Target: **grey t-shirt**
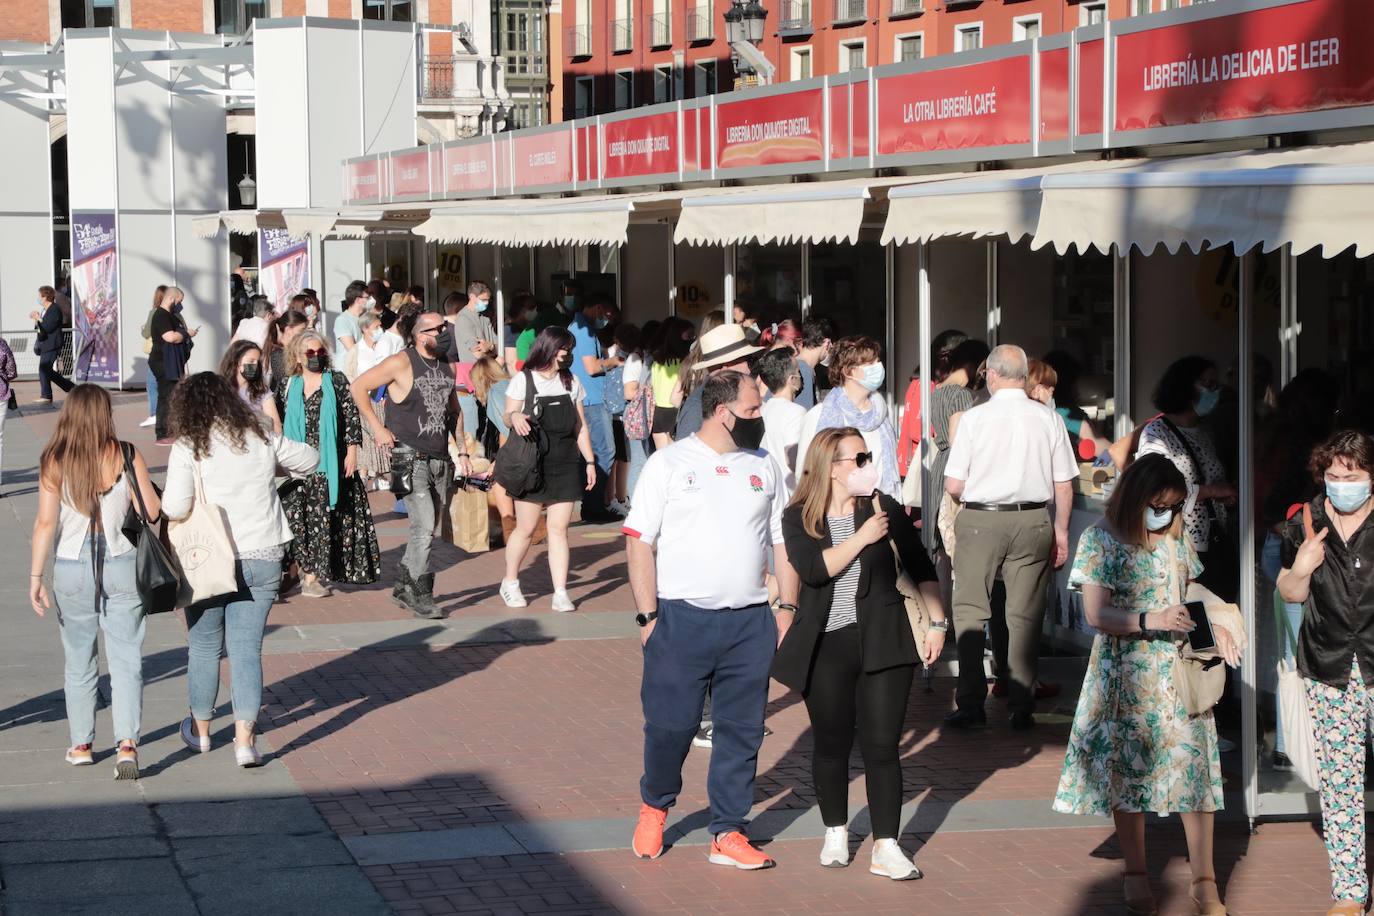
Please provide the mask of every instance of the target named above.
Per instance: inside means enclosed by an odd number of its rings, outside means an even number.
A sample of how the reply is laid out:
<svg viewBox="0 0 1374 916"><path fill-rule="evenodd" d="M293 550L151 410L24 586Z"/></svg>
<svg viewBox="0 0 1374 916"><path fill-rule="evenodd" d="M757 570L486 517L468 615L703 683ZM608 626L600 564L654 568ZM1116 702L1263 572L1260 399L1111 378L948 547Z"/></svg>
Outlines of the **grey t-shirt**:
<svg viewBox="0 0 1374 916"><path fill-rule="evenodd" d="M465 363L473 363L477 359L472 352L473 347L482 342L490 343L495 347L497 340L495 331L490 321L482 314L477 312L474 308L468 307L458 313L453 322L452 344L449 353L450 362Z"/></svg>

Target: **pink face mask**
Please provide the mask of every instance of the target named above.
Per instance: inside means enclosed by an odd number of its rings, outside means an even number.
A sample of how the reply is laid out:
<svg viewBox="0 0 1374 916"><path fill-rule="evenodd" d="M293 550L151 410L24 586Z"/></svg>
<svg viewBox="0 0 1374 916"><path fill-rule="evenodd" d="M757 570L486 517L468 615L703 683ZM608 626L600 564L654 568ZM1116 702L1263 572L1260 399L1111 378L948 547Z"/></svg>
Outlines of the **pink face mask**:
<svg viewBox="0 0 1374 916"><path fill-rule="evenodd" d="M845 480L849 495L856 497L870 497L876 489L879 481L879 473L875 462L870 461L864 467L853 470Z"/></svg>

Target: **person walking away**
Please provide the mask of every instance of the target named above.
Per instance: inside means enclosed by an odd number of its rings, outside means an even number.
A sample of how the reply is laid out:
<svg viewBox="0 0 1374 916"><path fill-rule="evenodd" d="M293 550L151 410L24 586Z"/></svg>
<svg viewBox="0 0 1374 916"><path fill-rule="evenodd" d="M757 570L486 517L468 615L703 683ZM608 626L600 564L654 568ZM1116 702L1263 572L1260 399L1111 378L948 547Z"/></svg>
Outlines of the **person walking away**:
<svg viewBox="0 0 1374 916"><path fill-rule="evenodd" d="M744 373L725 370L706 379L702 410L708 414L699 433L656 452L648 460L632 498L632 509L622 528L627 538L627 563L645 652L641 696L644 718L644 773L640 781L641 809L631 845L635 856L652 859L662 855L664 823L682 787L682 767L699 727L707 682L714 686L715 723L707 789L711 806L709 862L749 870L773 867L776 862L751 844L744 833L753 799L758 753L763 739L768 673L777 646L795 615L798 585L783 539L782 517L788 495L776 463L758 448L764 435L758 386ZM765 579L770 551L778 575L781 602L776 617L769 606Z"/></svg>
<svg viewBox="0 0 1374 916"><path fill-rule="evenodd" d="M807 410L794 401L804 382L799 367L801 362L787 349L772 350L760 357L755 368L757 375L772 395L763 405L762 412L765 428L763 448L778 461L783 471L789 492L796 490L797 450Z"/></svg>
<svg viewBox="0 0 1374 916"><path fill-rule="evenodd" d="M1179 813L1186 834L1193 907L1198 914L1225 914L1216 881L1213 854L1213 813L1223 808L1223 788L1216 727L1212 711L1190 716L1174 685L1179 655L1174 640L1196 626L1183 602L1188 581L1195 579L1201 567L1180 517L1187 487L1181 474L1168 459L1153 454L1134 462L1118 481L1107 505L1105 519L1082 534L1069 578L1071 588L1081 590L1087 622L1097 630L1075 715L1053 807L1059 813L1113 817L1125 867L1123 894L1128 914L1154 914L1156 909L1146 868L1145 815ZM1212 618L1218 651L1233 668L1239 665L1242 636L1227 619Z"/></svg>
<svg viewBox="0 0 1374 916"><path fill-rule="evenodd" d="M494 358L484 357L473 364L469 376L469 382L478 412L476 441L482 448L481 456L494 463L500 447L506 440L510 430L505 424L504 412L510 376ZM502 485L493 481L489 492L500 516L503 534L502 545L508 542L516 526L514 500ZM537 527L532 543L538 544L545 536Z"/></svg>
<svg viewBox="0 0 1374 916"><path fill-rule="evenodd" d="M241 398L249 407L269 422L271 431L281 435L282 424L273 395L266 381L261 350L250 341L241 340L232 342L221 362L219 369L220 376Z"/></svg>
<svg viewBox="0 0 1374 916"><path fill-rule="evenodd" d="M826 317L818 316L805 319L802 324L802 336L797 354L798 366L802 379L801 388L795 398L795 402L808 410L815 406L817 396L816 381L817 367L828 363L832 347L832 341L836 336L833 322Z"/></svg>
<svg viewBox="0 0 1374 916"><path fill-rule="evenodd" d="M157 391L156 379L152 370L151 358L148 358L145 374L145 385L149 409L147 418L139 424L141 428L153 427L156 423ZM141 328L141 334L144 340L143 349L145 356L150 356L152 347L152 340L151 321L158 309L168 287L164 285L158 285L155 290L153 297L152 306Z"/></svg>
<svg viewBox="0 0 1374 916"><path fill-rule="evenodd" d="M1225 601L1235 601L1238 588L1238 561L1234 541L1228 536L1229 507L1235 504L1238 490L1228 482L1226 472L1209 435L1201 426L1202 419L1214 412L1220 396L1220 384L1215 364L1203 357L1187 356L1173 363L1164 373L1154 393L1154 406L1163 414L1146 424L1141 432L1137 455L1161 454L1173 461L1188 482L1188 497L1183 516L1204 568L1200 582Z"/></svg>
<svg viewBox="0 0 1374 916"><path fill-rule="evenodd" d="M292 299L293 307L272 321L266 344L263 346L264 364L268 372L268 384L274 389L278 382L289 375L286 369L286 350L297 335L307 328L309 323L302 308L307 302L304 297L298 295Z"/></svg>
<svg viewBox="0 0 1374 916"><path fill-rule="evenodd" d="M380 574L380 553L366 491L357 472L361 435L359 413L342 373L330 369L330 352L322 337L315 331L305 331L296 336L288 350L287 371L291 374L279 383L275 392L286 438L311 446L321 454L316 473L290 488L282 502L294 537L289 553L300 569L303 595L310 598L327 597L331 592L320 580L358 584L374 583Z"/></svg>
<svg viewBox="0 0 1374 916"><path fill-rule="evenodd" d="M4 426L7 419L9 403L13 395L12 385L17 377L17 363L13 352L8 343L0 337L0 467L3 467L3 442Z"/></svg>
<svg viewBox="0 0 1374 916"><path fill-rule="evenodd" d="M359 344L350 354L351 364L349 377L356 379L404 348L398 336L386 333L378 315L366 312L359 320L361 335ZM390 471L390 452L377 446L371 427L365 418L361 424L363 439L360 451L359 469L368 490L380 489ZM384 424L386 387L371 392L370 399L373 411Z"/></svg>
<svg viewBox="0 0 1374 916"><path fill-rule="evenodd" d="M546 518L549 568L553 586L552 610L567 613L576 609L566 590L570 556L567 532L575 503L596 484L597 472L585 411L585 393L580 379L571 371L575 343L573 333L564 328L550 327L541 331L522 371L510 380L505 397L505 425L519 435L528 436L534 423L538 425L541 444L541 485L537 490L515 496L516 527L505 546L505 571L499 594L509 608L528 606L517 579L542 512Z"/></svg>
<svg viewBox="0 0 1374 916"><path fill-rule="evenodd" d="M256 344L260 349L265 346L272 321L276 318L275 305L265 296L258 295L252 298L251 303L252 315L240 322L231 341L249 341Z"/></svg>
<svg viewBox="0 0 1374 916"><path fill-rule="evenodd" d="M619 436L624 440L626 457L623 494L617 494L621 506L613 507L613 511L628 510L632 493L647 457L650 440L631 437L625 429L624 414L626 407L641 397L649 383L649 373L643 329L623 321L615 330L615 341L618 354L624 361L619 373L620 415L616 419Z"/></svg>
<svg viewBox="0 0 1374 916"><path fill-rule="evenodd" d="M1374 446L1363 432L1342 430L1313 451L1309 467L1324 489L1284 526L1278 589L1283 601L1305 606L1298 638L1297 666L1305 681L1319 775L1318 791L1332 883L1330 916L1357 916L1364 913L1370 896L1366 866L1365 814L1366 759L1374 701L1374 632L1368 624L1374 615L1374 535L1371 531L1371 473L1374 469Z"/></svg>
<svg viewBox="0 0 1374 916"><path fill-rule="evenodd" d="M150 320L152 347L148 358L158 384L158 407L155 433L158 445L172 445L166 418L167 410L173 390L183 375L193 346L193 340L200 328L190 329L183 318L184 294L175 286L168 288L157 311Z"/></svg>
<svg viewBox="0 0 1374 916"><path fill-rule="evenodd" d="M1034 726L1032 686L1037 676L1039 649L1051 563L1057 568L1067 561L1069 520L1072 508L1072 482L1079 474L1062 421L1026 394L1027 358L1020 346L1001 345L987 358L987 385L992 394L989 402L968 411L960 421L945 469L944 487L964 504L954 524L958 548L954 558L954 616L960 665L956 699L958 708L944 720L950 727L965 728L985 724L984 628L991 616L991 594L995 577L1000 572L1005 583L1009 646L1011 725L1016 730ZM1054 499L1053 517L1046 511Z"/></svg>
<svg viewBox="0 0 1374 916"><path fill-rule="evenodd" d="M56 364L61 356L64 342L62 310L56 301L56 290L50 286L41 286L38 291L41 309L31 313L30 317L34 322L37 335L37 353L40 357L39 369L40 396L34 404L51 404L53 400L52 388L54 384L66 393L73 389L73 382L56 370Z"/></svg>
<svg viewBox="0 0 1374 916"><path fill-rule="evenodd" d="M70 391L39 462L39 504L33 531L29 593L32 609L41 617L56 604L65 660L64 695L71 742L64 759L74 766L93 764L98 676L98 634L103 630L111 690L110 702L116 746L116 780L137 779L142 700L142 649L146 624L136 582L135 549L120 530L132 501L132 487L137 486L150 523L160 515L160 501L141 453L117 439L109 393L95 384L80 384ZM51 594L43 579L50 555L54 555ZM129 480L125 466L134 468L134 480Z"/></svg>
<svg viewBox="0 0 1374 916"><path fill-rule="evenodd" d="M447 506L454 470L448 451L449 428L463 429L464 423L455 390L455 375L442 358L448 350L449 325L437 313L421 312L413 317L413 344L355 379L350 390L355 411L370 428L377 447L390 453L398 443L412 450L412 490L408 497L408 542L393 586L392 601L419 617L436 618L443 616L433 599L434 575L428 568L438 513ZM385 414L379 417L372 402L371 392L385 388L387 392ZM471 472L470 455L460 450L458 472L467 477ZM404 313L397 324L412 320ZM401 460L392 452L391 461Z"/></svg>
<svg viewBox="0 0 1374 916"><path fill-rule="evenodd" d="M940 656L948 624L933 566L904 507L885 495L874 496L878 470L858 429L841 427L823 430L812 443L802 481L781 519L788 556L800 580L799 608L771 666L774 679L803 693L813 732L812 778L826 831L819 860L824 867L849 865L848 797L850 757L857 732L864 763L868 805L874 836L870 872L896 880L920 879L921 872L899 846L902 785L899 744L917 661L931 667ZM918 586L933 618L922 645L917 646L897 582L903 569ZM900 555L900 567L894 557L893 544Z"/></svg>
<svg viewBox="0 0 1374 916"><path fill-rule="evenodd" d="M334 342L334 352L338 354L342 363L346 364L351 351L357 346L362 335L359 320L364 313L376 308L377 300L370 295L367 285L360 281L354 280L347 286L342 303L342 313L335 319L333 328Z"/></svg>
<svg viewBox="0 0 1374 916"><path fill-rule="evenodd" d="M881 346L874 338L860 335L842 338L835 345L828 373L833 387L823 400L807 412L797 450L797 466L805 466L805 455L814 436L826 428L853 427L860 429L877 465L880 491L899 501L901 497L901 483L898 471L895 427L888 411L887 402L880 392L885 380L885 369L881 359Z"/></svg>
<svg viewBox="0 0 1374 916"><path fill-rule="evenodd" d="M190 715L180 723L180 738L191 751L205 753L211 749L210 727L219 692L221 655L228 654L235 733L234 739L235 763L241 767L257 767L263 762L255 743L263 686L261 647L269 612L278 595L284 555L292 536L274 481L279 468L298 478L314 473L321 457L317 449L281 436L224 376L202 371L187 378L174 392L169 419L175 442L170 453L162 509L170 520L186 519L194 508L198 480L206 503L220 514L236 553L237 591L186 608L188 647L187 679ZM253 345L241 340L234 347Z"/></svg>
<svg viewBox="0 0 1374 916"><path fill-rule="evenodd" d="M604 386L606 372L624 362L618 358L607 356L597 335L609 322L609 306L605 303L596 303L575 311L568 328L574 339L571 370L579 382L585 396L581 409L593 451L596 476L593 487L585 491L581 500L581 518L583 522L596 524L619 521L621 517L609 510L607 486L612 465L615 459L615 446L611 414L605 404Z"/></svg>
<svg viewBox="0 0 1374 916"><path fill-rule="evenodd" d="M450 313L451 333L446 336L447 347L444 357L452 365L470 365L480 358L497 356L497 342L495 330L486 314L491 306L491 292L485 283L475 281L469 284L467 295L452 292L445 300L445 310ZM462 408L465 425L462 432L467 436L476 436L478 414L476 402L471 394L461 390L458 393L458 402ZM458 303L460 295L464 305L450 312Z"/></svg>
<svg viewBox="0 0 1374 916"><path fill-rule="evenodd" d="M654 413L651 434L655 449L663 448L673 443L679 410L673 396L681 379L682 364L688 356L695 340L696 330L690 321L671 315L661 325L657 339L650 348L652 360L650 379L654 402Z"/></svg>

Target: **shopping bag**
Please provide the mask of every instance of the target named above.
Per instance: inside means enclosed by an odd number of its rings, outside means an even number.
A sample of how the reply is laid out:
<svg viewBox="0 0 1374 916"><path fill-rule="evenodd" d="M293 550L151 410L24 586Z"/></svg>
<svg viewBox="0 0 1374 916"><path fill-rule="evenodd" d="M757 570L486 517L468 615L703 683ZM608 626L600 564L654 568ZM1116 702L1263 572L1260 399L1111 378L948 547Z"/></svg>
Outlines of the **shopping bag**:
<svg viewBox="0 0 1374 916"><path fill-rule="evenodd" d="M1272 597L1280 643L1276 697L1286 754L1292 763L1294 771L1303 782L1315 791L1318 787L1319 774L1314 745L1314 731L1307 699L1305 680L1296 668L1297 641L1289 622L1283 600L1276 589Z"/></svg>
<svg viewBox="0 0 1374 916"><path fill-rule="evenodd" d="M442 538L467 553L482 553L490 550L490 526L487 493L477 489L454 488L441 528Z"/></svg>
<svg viewBox="0 0 1374 916"><path fill-rule="evenodd" d="M182 571L182 587L178 597L178 606L184 607L238 591L236 553L220 508L207 502L204 492L201 469L197 462L194 473L194 502L190 514L184 520L168 522L167 528L169 541Z"/></svg>

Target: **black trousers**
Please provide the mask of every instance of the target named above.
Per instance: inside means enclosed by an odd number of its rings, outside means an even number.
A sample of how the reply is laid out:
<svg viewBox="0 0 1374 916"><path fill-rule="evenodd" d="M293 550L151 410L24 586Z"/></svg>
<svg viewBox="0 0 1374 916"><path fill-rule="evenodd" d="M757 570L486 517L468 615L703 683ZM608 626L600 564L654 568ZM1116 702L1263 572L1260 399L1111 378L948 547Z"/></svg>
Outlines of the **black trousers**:
<svg viewBox="0 0 1374 916"><path fill-rule="evenodd" d="M168 417L172 396L178 380L167 378L163 372L155 368L153 372L158 388L158 400L156 414L155 434L158 440L169 438Z"/></svg>
<svg viewBox="0 0 1374 916"><path fill-rule="evenodd" d="M848 825L849 762L856 730L864 763L867 798L875 840L898 837L902 794L902 776L899 757L899 742L916 666L904 665L866 674L863 668L857 623L821 635L805 700L814 733L813 778L824 824L828 827Z"/></svg>
<svg viewBox="0 0 1374 916"><path fill-rule="evenodd" d="M40 397L52 400L52 388L54 384L65 392L70 392L74 386L71 380L62 375L56 370L55 365L62 355L60 350L41 354L39 366Z"/></svg>

